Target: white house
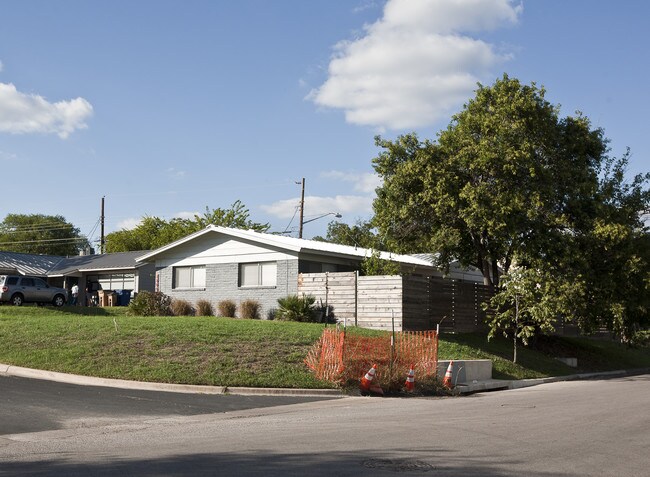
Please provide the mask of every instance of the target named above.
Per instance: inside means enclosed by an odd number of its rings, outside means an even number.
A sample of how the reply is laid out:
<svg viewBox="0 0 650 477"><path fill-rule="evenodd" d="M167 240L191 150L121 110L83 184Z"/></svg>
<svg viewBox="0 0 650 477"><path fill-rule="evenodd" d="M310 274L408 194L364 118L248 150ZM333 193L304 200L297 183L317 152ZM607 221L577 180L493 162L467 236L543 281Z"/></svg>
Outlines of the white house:
<svg viewBox="0 0 650 477"><path fill-rule="evenodd" d="M357 271L362 260L373 253L368 249L244 230L213 226L204 229L139 257L135 260L142 263L154 263L156 271L156 289L174 298L184 299L194 303L202 299L214 302L228 299L237 302L247 299L256 299L262 306L263 316L268 316L277 305L277 299L298 292L298 274L304 273ZM399 263L403 272L428 276L442 275L426 256L420 257L379 252L381 258ZM457 266L453 273L462 274L473 273L462 271Z"/></svg>

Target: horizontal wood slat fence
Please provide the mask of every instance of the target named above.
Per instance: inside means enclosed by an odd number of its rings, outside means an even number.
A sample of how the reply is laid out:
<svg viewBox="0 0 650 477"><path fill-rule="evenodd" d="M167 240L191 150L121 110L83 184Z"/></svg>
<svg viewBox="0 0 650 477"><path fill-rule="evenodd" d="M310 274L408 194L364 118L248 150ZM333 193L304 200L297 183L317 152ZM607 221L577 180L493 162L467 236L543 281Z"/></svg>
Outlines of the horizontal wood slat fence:
<svg viewBox="0 0 650 477"><path fill-rule="evenodd" d="M378 329L392 329L393 319L396 331L415 331L436 329L439 324L441 331L458 332L487 331L487 327L484 323L486 314L482 306L492 295L492 288L484 285L458 280L435 277L401 276L360 276L355 272L332 272L326 273L299 274L298 293L314 296L318 302L328 306L331 314L339 321L362 327Z"/></svg>

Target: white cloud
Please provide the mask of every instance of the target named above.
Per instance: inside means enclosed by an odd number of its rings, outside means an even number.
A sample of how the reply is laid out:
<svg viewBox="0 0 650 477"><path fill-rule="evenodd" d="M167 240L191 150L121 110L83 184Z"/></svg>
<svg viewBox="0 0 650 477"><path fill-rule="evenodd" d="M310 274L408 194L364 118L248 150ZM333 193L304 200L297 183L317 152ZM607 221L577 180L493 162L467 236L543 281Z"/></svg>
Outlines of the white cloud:
<svg viewBox="0 0 650 477"><path fill-rule="evenodd" d="M479 39L471 38L466 34L495 29L503 25L516 23L523 7L510 0L387 0L382 18L373 24L365 27L365 36L351 41L342 41L335 46L335 54L329 65L329 77L322 86L311 91L307 97L320 106L345 110L346 121L356 124L395 129L415 128L429 125L447 115L470 96L478 81L487 76L495 66L509 59L509 55L497 53L493 46Z"/></svg>
<svg viewBox="0 0 650 477"><path fill-rule="evenodd" d="M12 161L16 160L18 156L16 154L7 152L5 151L0 151L0 161Z"/></svg>
<svg viewBox="0 0 650 477"><path fill-rule="evenodd" d="M86 121L93 115L93 107L89 102L80 97L70 100L51 103L40 95L20 93L13 84L0 83L0 131L15 134L40 133L55 133L64 139L77 129L87 129Z"/></svg>
<svg viewBox="0 0 650 477"><path fill-rule="evenodd" d="M353 190L359 194L338 195L329 197L315 196L305 196L305 212L304 221L324 214L337 213L343 215L342 221L350 221L354 218L368 215L372 213L372 204L376 187L381 185L380 177L373 173L345 172L333 170L319 174L324 178L351 183ZM300 201L299 197L275 202L269 205L262 205L261 209L269 214L281 219L297 219Z"/></svg>
<svg viewBox="0 0 650 477"><path fill-rule="evenodd" d="M132 230L134 229L141 223L142 219L140 218L127 218L117 223L117 229L120 230Z"/></svg>
<svg viewBox="0 0 650 477"><path fill-rule="evenodd" d="M379 6L376 0L365 0L365 1L361 3L357 6L353 8L352 12L354 13L358 13L371 9L376 8Z"/></svg>
<svg viewBox="0 0 650 477"><path fill-rule="evenodd" d="M341 214L345 216L360 214L366 214L372 211L372 197L367 196L347 195L339 195L332 197L305 196L305 220L312 217L332 212ZM261 209L270 214L281 219L291 219L294 215L295 211L299 204L299 198L291 199L277 201L269 205L262 205Z"/></svg>
<svg viewBox="0 0 650 477"><path fill-rule="evenodd" d="M178 212L173 215L173 218L190 219L194 219L195 215L202 215L198 212L180 211L182 212Z"/></svg>
<svg viewBox="0 0 650 477"><path fill-rule="evenodd" d="M3 63L0 61L0 72L2 72L4 67Z"/></svg>
<svg viewBox="0 0 650 477"><path fill-rule="evenodd" d="M173 167L169 167L166 172L169 178L174 179L181 179L185 177L187 172L183 170L179 170Z"/></svg>
<svg viewBox="0 0 650 477"><path fill-rule="evenodd" d="M345 172L333 170L321 173L321 177L352 183L354 190L363 193L374 194L376 188L380 186L382 182L379 176L374 173L367 173Z"/></svg>

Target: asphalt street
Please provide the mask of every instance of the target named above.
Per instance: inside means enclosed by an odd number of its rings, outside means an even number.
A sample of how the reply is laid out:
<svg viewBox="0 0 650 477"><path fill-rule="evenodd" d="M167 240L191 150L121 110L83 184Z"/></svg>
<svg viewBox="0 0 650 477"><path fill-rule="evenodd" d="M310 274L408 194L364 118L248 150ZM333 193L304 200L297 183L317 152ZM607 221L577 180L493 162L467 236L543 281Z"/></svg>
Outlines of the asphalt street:
<svg viewBox="0 0 650 477"><path fill-rule="evenodd" d="M107 423L127 422L134 418L165 416L186 416L225 412L299 403L332 398L281 396L244 396L209 394L193 394L119 389L119 388L74 385L44 380L10 377L0 375L0 435L36 432Z"/></svg>
<svg viewBox="0 0 650 477"><path fill-rule="evenodd" d="M520 389L479 394L455 398L345 398L196 415L166 414L135 414L115 422L88 419L81 425L63 421L59 430L0 435L0 475L69 476L133 476L232 475L273 476L301 475L316 476L393 476L399 474L447 476L568 476L650 476L650 374L616 379L560 382Z"/></svg>

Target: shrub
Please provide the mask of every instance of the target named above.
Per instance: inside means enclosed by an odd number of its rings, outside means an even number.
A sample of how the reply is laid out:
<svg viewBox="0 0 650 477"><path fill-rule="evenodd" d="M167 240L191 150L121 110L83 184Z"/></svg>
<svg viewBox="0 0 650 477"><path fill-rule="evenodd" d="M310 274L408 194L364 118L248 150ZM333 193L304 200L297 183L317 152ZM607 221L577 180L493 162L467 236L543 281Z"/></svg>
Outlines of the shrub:
<svg viewBox="0 0 650 477"><path fill-rule="evenodd" d="M643 347L650 348L650 330L646 330L644 331L637 331L632 337L630 341L630 345L634 347Z"/></svg>
<svg viewBox="0 0 650 477"><path fill-rule="evenodd" d="M380 252L372 249L371 255L365 258L361 263L361 274L365 276L392 275L400 275L400 266L397 262L380 258Z"/></svg>
<svg viewBox="0 0 650 477"><path fill-rule="evenodd" d="M316 299L312 296L303 294L302 296L294 295L290 295L286 297L277 299L279 307L276 311L275 317L280 320L304 322L312 322L316 321L317 315L317 311L314 305Z"/></svg>
<svg viewBox="0 0 650 477"><path fill-rule="evenodd" d="M195 315L195 311L191 304L187 301L182 299L173 299L171 305L172 313L176 316L191 316Z"/></svg>
<svg viewBox="0 0 650 477"><path fill-rule="evenodd" d="M161 292L140 291L129 304L127 314L134 316L171 316L172 314L170 297Z"/></svg>
<svg viewBox="0 0 650 477"><path fill-rule="evenodd" d="M250 299L241 302L239 308L240 313L240 317L244 319L260 319L259 312L260 314L261 305L258 301Z"/></svg>
<svg viewBox="0 0 650 477"><path fill-rule="evenodd" d="M196 305L196 316L214 316L214 309L210 301L204 300L199 300Z"/></svg>
<svg viewBox="0 0 650 477"><path fill-rule="evenodd" d="M227 317L234 318L236 315L236 309L237 307L235 302L231 300L222 300L217 304L218 311L218 315L223 317Z"/></svg>

